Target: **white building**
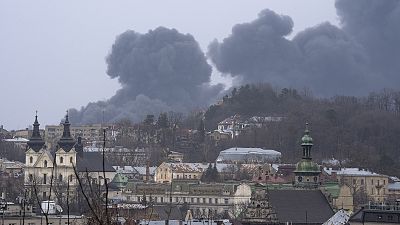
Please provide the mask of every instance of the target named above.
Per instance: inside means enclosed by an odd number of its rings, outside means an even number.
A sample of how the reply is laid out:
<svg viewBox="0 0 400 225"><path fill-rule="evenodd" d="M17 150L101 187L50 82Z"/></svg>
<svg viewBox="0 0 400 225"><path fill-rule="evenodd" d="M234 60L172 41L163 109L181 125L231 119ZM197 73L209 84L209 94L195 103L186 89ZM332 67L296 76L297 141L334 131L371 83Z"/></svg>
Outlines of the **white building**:
<svg viewBox="0 0 400 225"><path fill-rule="evenodd" d="M233 147L235 148L231 148L221 151L217 159L217 162L234 163L272 163L279 162L281 157L281 153L277 151L273 150L268 150L260 148L247 148Z"/></svg>

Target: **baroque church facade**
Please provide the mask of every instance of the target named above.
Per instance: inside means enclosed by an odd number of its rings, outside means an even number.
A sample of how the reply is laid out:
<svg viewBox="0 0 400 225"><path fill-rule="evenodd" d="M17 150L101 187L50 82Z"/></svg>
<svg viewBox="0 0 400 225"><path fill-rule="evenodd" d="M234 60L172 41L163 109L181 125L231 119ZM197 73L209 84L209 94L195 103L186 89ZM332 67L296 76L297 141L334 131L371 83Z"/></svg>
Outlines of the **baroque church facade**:
<svg viewBox="0 0 400 225"><path fill-rule="evenodd" d="M25 167L25 179L24 184L29 193L30 198L35 197L38 199L60 201L66 198L66 195L74 196L79 185L78 178L82 179L90 177L91 181L101 185L104 184L104 173L107 181L111 180L115 174L115 170L110 166L106 164L103 173L102 160L102 154L98 152L84 152L80 136L76 142L71 135L69 118L67 114L63 123L63 133L54 149L47 148L43 139L40 134L39 129L40 125L36 114L32 134L27 144Z"/></svg>

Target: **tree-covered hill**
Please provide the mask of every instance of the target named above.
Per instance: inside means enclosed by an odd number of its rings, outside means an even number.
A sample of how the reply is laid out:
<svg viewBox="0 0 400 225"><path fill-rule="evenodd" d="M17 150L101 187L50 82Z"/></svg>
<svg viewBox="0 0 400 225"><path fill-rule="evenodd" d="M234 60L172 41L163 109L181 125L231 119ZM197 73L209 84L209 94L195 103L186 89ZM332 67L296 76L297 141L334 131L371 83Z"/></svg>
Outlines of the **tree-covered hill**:
<svg viewBox="0 0 400 225"><path fill-rule="evenodd" d="M205 121L206 129L211 130L215 129L219 121L236 114L247 116L281 116L285 118L282 122L269 124L265 128L251 129L246 132L235 141L237 145L251 147L264 147L278 150L282 152L285 160L295 162L300 158L300 140L306 122L310 123L314 140L313 157L319 160L334 157L341 160L349 160L349 165L365 167L393 175L400 175L399 155L400 145L400 92L385 89L378 93L371 93L368 97L338 96L330 98L319 98L311 96L307 90L299 91L292 89L275 89L265 83L257 85L247 85L232 90L230 94L224 97L221 103L212 106L205 112Z"/></svg>

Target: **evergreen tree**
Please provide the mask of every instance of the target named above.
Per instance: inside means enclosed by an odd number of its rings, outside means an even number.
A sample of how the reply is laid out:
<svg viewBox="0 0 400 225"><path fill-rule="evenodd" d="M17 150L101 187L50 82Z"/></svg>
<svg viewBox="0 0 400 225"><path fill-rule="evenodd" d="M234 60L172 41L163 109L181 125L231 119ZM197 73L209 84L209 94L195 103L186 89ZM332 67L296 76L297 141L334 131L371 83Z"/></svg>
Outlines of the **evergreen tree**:
<svg viewBox="0 0 400 225"><path fill-rule="evenodd" d="M154 115L148 114L145 119L143 123L146 125L153 125L154 123Z"/></svg>
<svg viewBox="0 0 400 225"><path fill-rule="evenodd" d="M200 143L204 143L206 134L205 131L204 121L205 120L201 119L197 130L198 132L199 141Z"/></svg>
<svg viewBox="0 0 400 225"><path fill-rule="evenodd" d="M169 127L169 123L167 113L160 113L160 115L159 116L156 124L158 128L162 129L167 128Z"/></svg>

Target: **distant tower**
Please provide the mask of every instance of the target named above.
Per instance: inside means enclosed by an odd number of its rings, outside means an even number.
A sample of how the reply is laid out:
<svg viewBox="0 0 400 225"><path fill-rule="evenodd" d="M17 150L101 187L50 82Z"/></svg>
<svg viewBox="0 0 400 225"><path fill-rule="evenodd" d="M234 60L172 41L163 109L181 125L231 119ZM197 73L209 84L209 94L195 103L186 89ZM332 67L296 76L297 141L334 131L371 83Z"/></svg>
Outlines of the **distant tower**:
<svg viewBox="0 0 400 225"><path fill-rule="evenodd" d="M71 135L70 129L70 125L68 115L68 110L67 112L64 123L63 124L63 132L62 136L58 142L58 146L64 150L65 152L69 151L74 147L75 143L75 141Z"/></svg>
<svg viewBox="0 0 400 225"><path fill-rule="evenodd" d="M301 140L303 142L301 143L303 154L301 161L296 164L296 170L294 171L295 175L295 179L294 186L302 188L317 188L320 181L320 176L319 178L321 172L319 167L316 163L312 161L311 151L313 144L313 140L310 134L308 127L308 123L307 122L304 134Z"/></svg>
<svg viewBox="0 0 400 225"><path fill-rule="evenodd" d="M38 123L38 119L37 112L36 110L35 120L33 126L33 130L32 135L27 143L29 148L33 149L36 153L37 152L41 149L42 149L45 143L40 134L40 132L39 128L40 124Z"/></svg>

